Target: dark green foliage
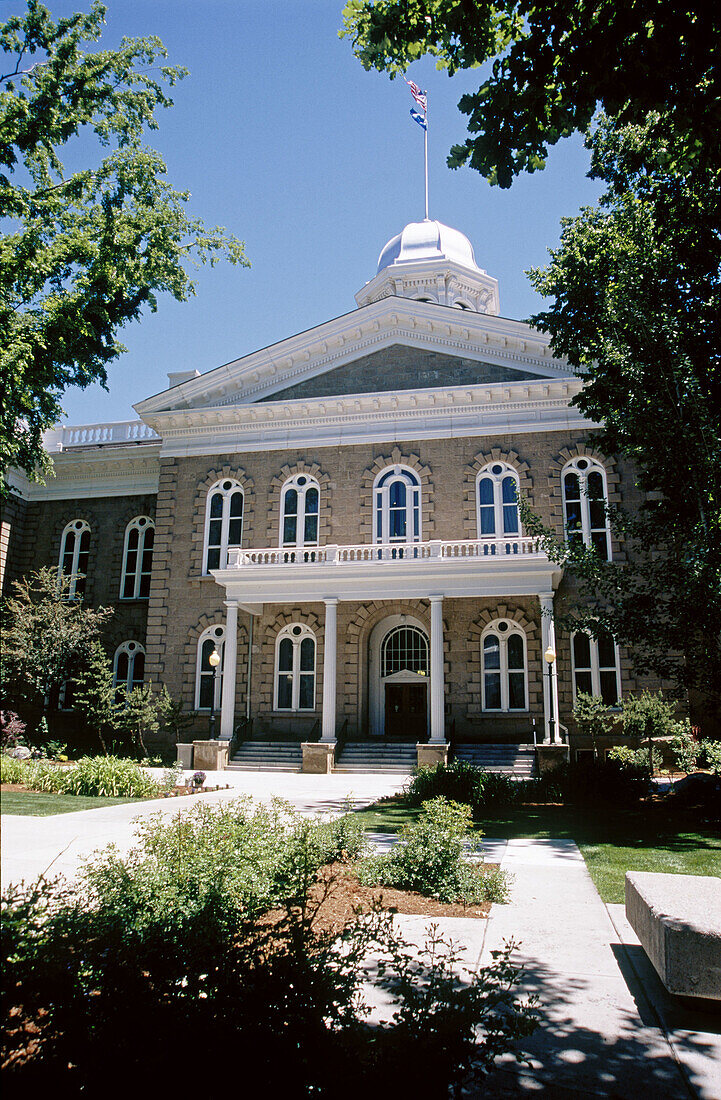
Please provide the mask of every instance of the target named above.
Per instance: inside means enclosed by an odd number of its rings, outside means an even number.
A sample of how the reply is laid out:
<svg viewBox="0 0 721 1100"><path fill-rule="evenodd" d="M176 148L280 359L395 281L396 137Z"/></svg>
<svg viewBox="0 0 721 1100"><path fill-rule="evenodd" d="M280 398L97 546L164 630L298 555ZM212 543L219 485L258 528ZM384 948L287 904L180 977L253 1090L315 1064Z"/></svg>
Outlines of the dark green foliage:
<svg viewBox="0 0 721 1100"><path fill-rule="evenodd" d="M424 803L418 820L401 828L399 841L388 854L367 858L359 867L359 879L368 885L379 884L416 891L445 902L464 901L469 904L490 900L488 890L494 900L508 900L508 880L504 872L495 872L486 889L485 876L469 864L465 856L478 847L481 834L477 830L471 842L471 810L469 806L448 801L442 796Z"/></svg>
<svg viewBox="0 0 721 1100"><path fill-rule="evenodd" d="M201 807L169 824L158 820L144 823L139 851L124 858L108 852L90 867L84 883L72 892L42 882L30 888L11 888L3 901L5 980L3 992L3 1056L12 1062L4 1077L7 1095L126 1095L130 1079L141 1096L208 1092L209 1081L231 1081L240 1067L249 1067L268 1096L337 1098L339 1091L351 1100L419 1081L416 1096L441 1096L464 1078L473 1061L485 1066L536 1026L536 1012L514 994L520 971L510 963L510 949L468 981L458 978L455 949L432 933L425 952L418 957L395 935L391 921L379 912L338 932L320 932L313 924L317 903L309 899L307 869L315 865L325 844L333 850L348 840L342 829L323 843L324 825L299 819L283 805L254 809L243 803L210 811ZM359 999L367 967L375 967L398 1001L393 1021L369 1028ZM37 1045L30 1059L13 1057L23 1046L27 1024Z"/></svg>
<svg viewBox="0 0 721 1100"><path fill-rule="evenodd" d="M599 105L625 122L640 122L649 111L663 112L663 129L674 134L677 143L669 162L698 163L718 156L718 133L721 128L719 46L721 23L717 6L696 0L683 4L658 3L652 0L620 5L609 0L587 6L575 0L473 0L347 0L342 35L351 38L356 55L366 68L389 72L392 78L426 54L450 74L492 62L478 90L462 96L458 108L469 117L467 141L453 147L447 162L453 167L466 163L505 188L519 172L543 169L548 147L577 130L585 133Z"/></svg>
<svg viewBox="0 0 721 1100"><path fill-rule="evenodd" d="M441 796L449 800L469 805L476 816L481 809L495 808L510 805L518 800L523 787L510 777L499 773L488 772L466 761L455 760L419 769L406 786L404 794L409 805L417 806L433 798Z"/></svg>
<svg viewBox="0 0 721 1100"><path fill-rule="evenodd" d="M32 478L48 466L41 435L62 417L60 399L70 385L85 387L94 382L106 383L107 366L125 350L118 338L119 329L140 316L144 307L154 310L161 293L185 302L194 292L188 266L225 256L233 263L247 264L241 242L218 227L208 229L185 211L189 195L168 185L163 157L143 143L146 129L157 129L156 110L173 105L166 91L188 74L182 69L165 65L166 51L158 38L124 39L116 48L85 53L84 46L101 38L106 8L95 0L88 14L79 13L53 23L47 8L35 0L29 0L25 15L12 15L0 29L0 50L5 55L0 87L0 212L8 230L0 245L0 368L3 412L0 464L23 467ZM83 167L68 173L59 159L65 147L82 150Z"/></svg>
<svg viewBox="0 0 721 1100"><path fill-rule="evenodd" d="M531 802L559 802L580 807L606 805L633 805L648 793L648 766L626 766L615 760L574 762L560 766L538 780L531 780L526 783L524 800Z"/></svg>

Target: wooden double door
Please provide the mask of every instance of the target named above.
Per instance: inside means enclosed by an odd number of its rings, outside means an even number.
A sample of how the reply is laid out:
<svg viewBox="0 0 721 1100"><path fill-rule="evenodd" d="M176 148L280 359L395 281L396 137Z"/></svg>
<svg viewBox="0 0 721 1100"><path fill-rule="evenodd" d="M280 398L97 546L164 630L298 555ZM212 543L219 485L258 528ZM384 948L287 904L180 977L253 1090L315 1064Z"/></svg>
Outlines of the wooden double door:
<svg viewBox="0 0 721 1100"><path fill-rule="evenodd" d="M385 684L385 736L411 740L419 740L425 738L427 731L427 683L394 682Z"/></svg>

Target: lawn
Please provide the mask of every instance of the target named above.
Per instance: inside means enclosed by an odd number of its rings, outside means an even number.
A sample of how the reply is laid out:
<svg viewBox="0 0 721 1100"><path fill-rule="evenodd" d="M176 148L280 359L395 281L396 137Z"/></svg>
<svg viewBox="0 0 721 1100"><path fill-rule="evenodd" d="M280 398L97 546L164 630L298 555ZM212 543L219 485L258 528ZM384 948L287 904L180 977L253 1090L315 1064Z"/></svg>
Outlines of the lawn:
<svg viewBox="0 0 721 1100"><path fill-rule="evenodd" d="M47 816L140 801L141 799L129 797L108 797L61 794L50 792L5 791L0 800L0 811L5 815Z"/></svg>
<svg viewBox="0 0 721 1100"><path fill-rule="evenodd" d="M721 832L712 826L703 825L689 815L672 820L667 809L661 805L631 810L608 807L584 810L562 805L514 806L491 813L476 826L488 837L503 838L573 839L579 846L603 902L620 903L624 902L624 877L627 870L721 876ZM397 802L383 802L359 813L366 829L379 832L396 832L405 822L415 820L419 810Z"/></svg>

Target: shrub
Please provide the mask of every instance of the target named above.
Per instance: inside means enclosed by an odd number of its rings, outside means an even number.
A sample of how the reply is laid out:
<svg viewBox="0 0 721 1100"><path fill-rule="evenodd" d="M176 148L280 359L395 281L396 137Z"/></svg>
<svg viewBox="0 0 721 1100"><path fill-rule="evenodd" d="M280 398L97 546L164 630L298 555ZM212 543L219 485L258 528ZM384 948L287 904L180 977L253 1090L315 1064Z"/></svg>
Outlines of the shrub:
<svg viewBox="0 0 721 1100"><path fill-rule="evenodd" d="M673 760L679 770L688 773L692 772L696 769L701 747L693 733L689 720L685 720L677 724L678 731L670 745Z"/></svg>
<svg viewBox="0 0 721 1100"><path fill-rule="evenodd" d="M83 757L72 767L60 768L46 760L12 761L7 757L2 756L2 781L22 784L30 790L71 794L76 795L143 797L159 793L159 787L156 781L133 760L111 757Z"/></svg>
<svg viewBox="0 0 721 1100"><path fill-rule="evenodd" d="M558 802L579 805L593 805L609 803L623 805L632 804L644 796L648 788L648 769L622 764L616 759L573 762L561 766L536 780L529 781L525 784L523 797L541 802Z"/></svg>
<svg viewBox="0 0 721 1100"><path fill-rule="evenodd" d="M662 692L654 693L644 691L638 696L629 695L623 699L621 719L624 735L641 739L670 736L676 733L675 705L665 700Z"/></svg>
<svg viewBox="0 0 721 1100"><path fill-rule="evenodd" d="M445 902L464 901L473 905L486 899L483 876L463 858L468 846L471 824L471 808L439 797L423 804L421 813L417 821L403 827L398 844L386 855L371 857L359 865L359 879L367 885L378 884L417 891ZM502 879L496 876L490 888L497 898Z"/></svg>
<svg viewBox="0 0 721 1100"><path fill-rule="evenodd" d="M27 766L27 762L10 756L3 753L0 757L0 782L10 784L20 784L24 782L24 777Z"/></svg>
<svg viewBox="0 0 721 1100"><path fill-rule="evenodd" d="M701 752L701 762L703 766L717 776L721 776L721 741L715 741L708 739L702 741L700 746Z"/></svg>
<svg viewBox="0 0 721 1100"><path fill-rule="evenodd" d="M468 762L453 759L450 763L439 763L434 766L420 767L403 790L408 805L418 806L436 797L442 797L455 802L473 805L477 799L481 770Z"/></svg>
<svg viewBox="0 0 721 1100"><path fill-rule="evenodd" d="M608 753L608 760L614 762L623 771L635 772L648 775L650 771L649 764L649 749L645 746L635 749L625 745L611 747ZM654 772L661 766L661 753L659 747L652 744L651 749L651 756Z"/></svg>
<svg viewBox="0 0 721 1100"><path fill-rule="evenodd" d="M3 751L15 747L24 740L26 725L20 718L17 713L11 710L0 710L0 748Z"/></svg>

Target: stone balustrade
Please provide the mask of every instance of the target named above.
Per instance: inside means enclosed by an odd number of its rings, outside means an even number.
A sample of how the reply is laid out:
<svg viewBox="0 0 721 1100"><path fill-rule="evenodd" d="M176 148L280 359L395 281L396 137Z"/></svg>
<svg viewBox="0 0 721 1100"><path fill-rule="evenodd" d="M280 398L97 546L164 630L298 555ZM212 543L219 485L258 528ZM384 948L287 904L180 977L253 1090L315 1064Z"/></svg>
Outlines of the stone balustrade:
<svg viewBox="0 0 721 1100"><path fill-rule="evenodd" d="M113 422L64 427L48 434L48 449L64 451L71 448L97 445L152 441L160 438L155 431L141 420Z"/></svg>
<svg viewBox="0 0 721 1100"><path fill-rule="evenodd" d="M366 562L372 564L377 562L476 559L539 556L543 555L538 538L514 537L459 540L432 540L424 542L345 545L332 545L298 548L231 549L228 553L227 569L240 569L253 566L316 565L346 565Z"/></svg>

